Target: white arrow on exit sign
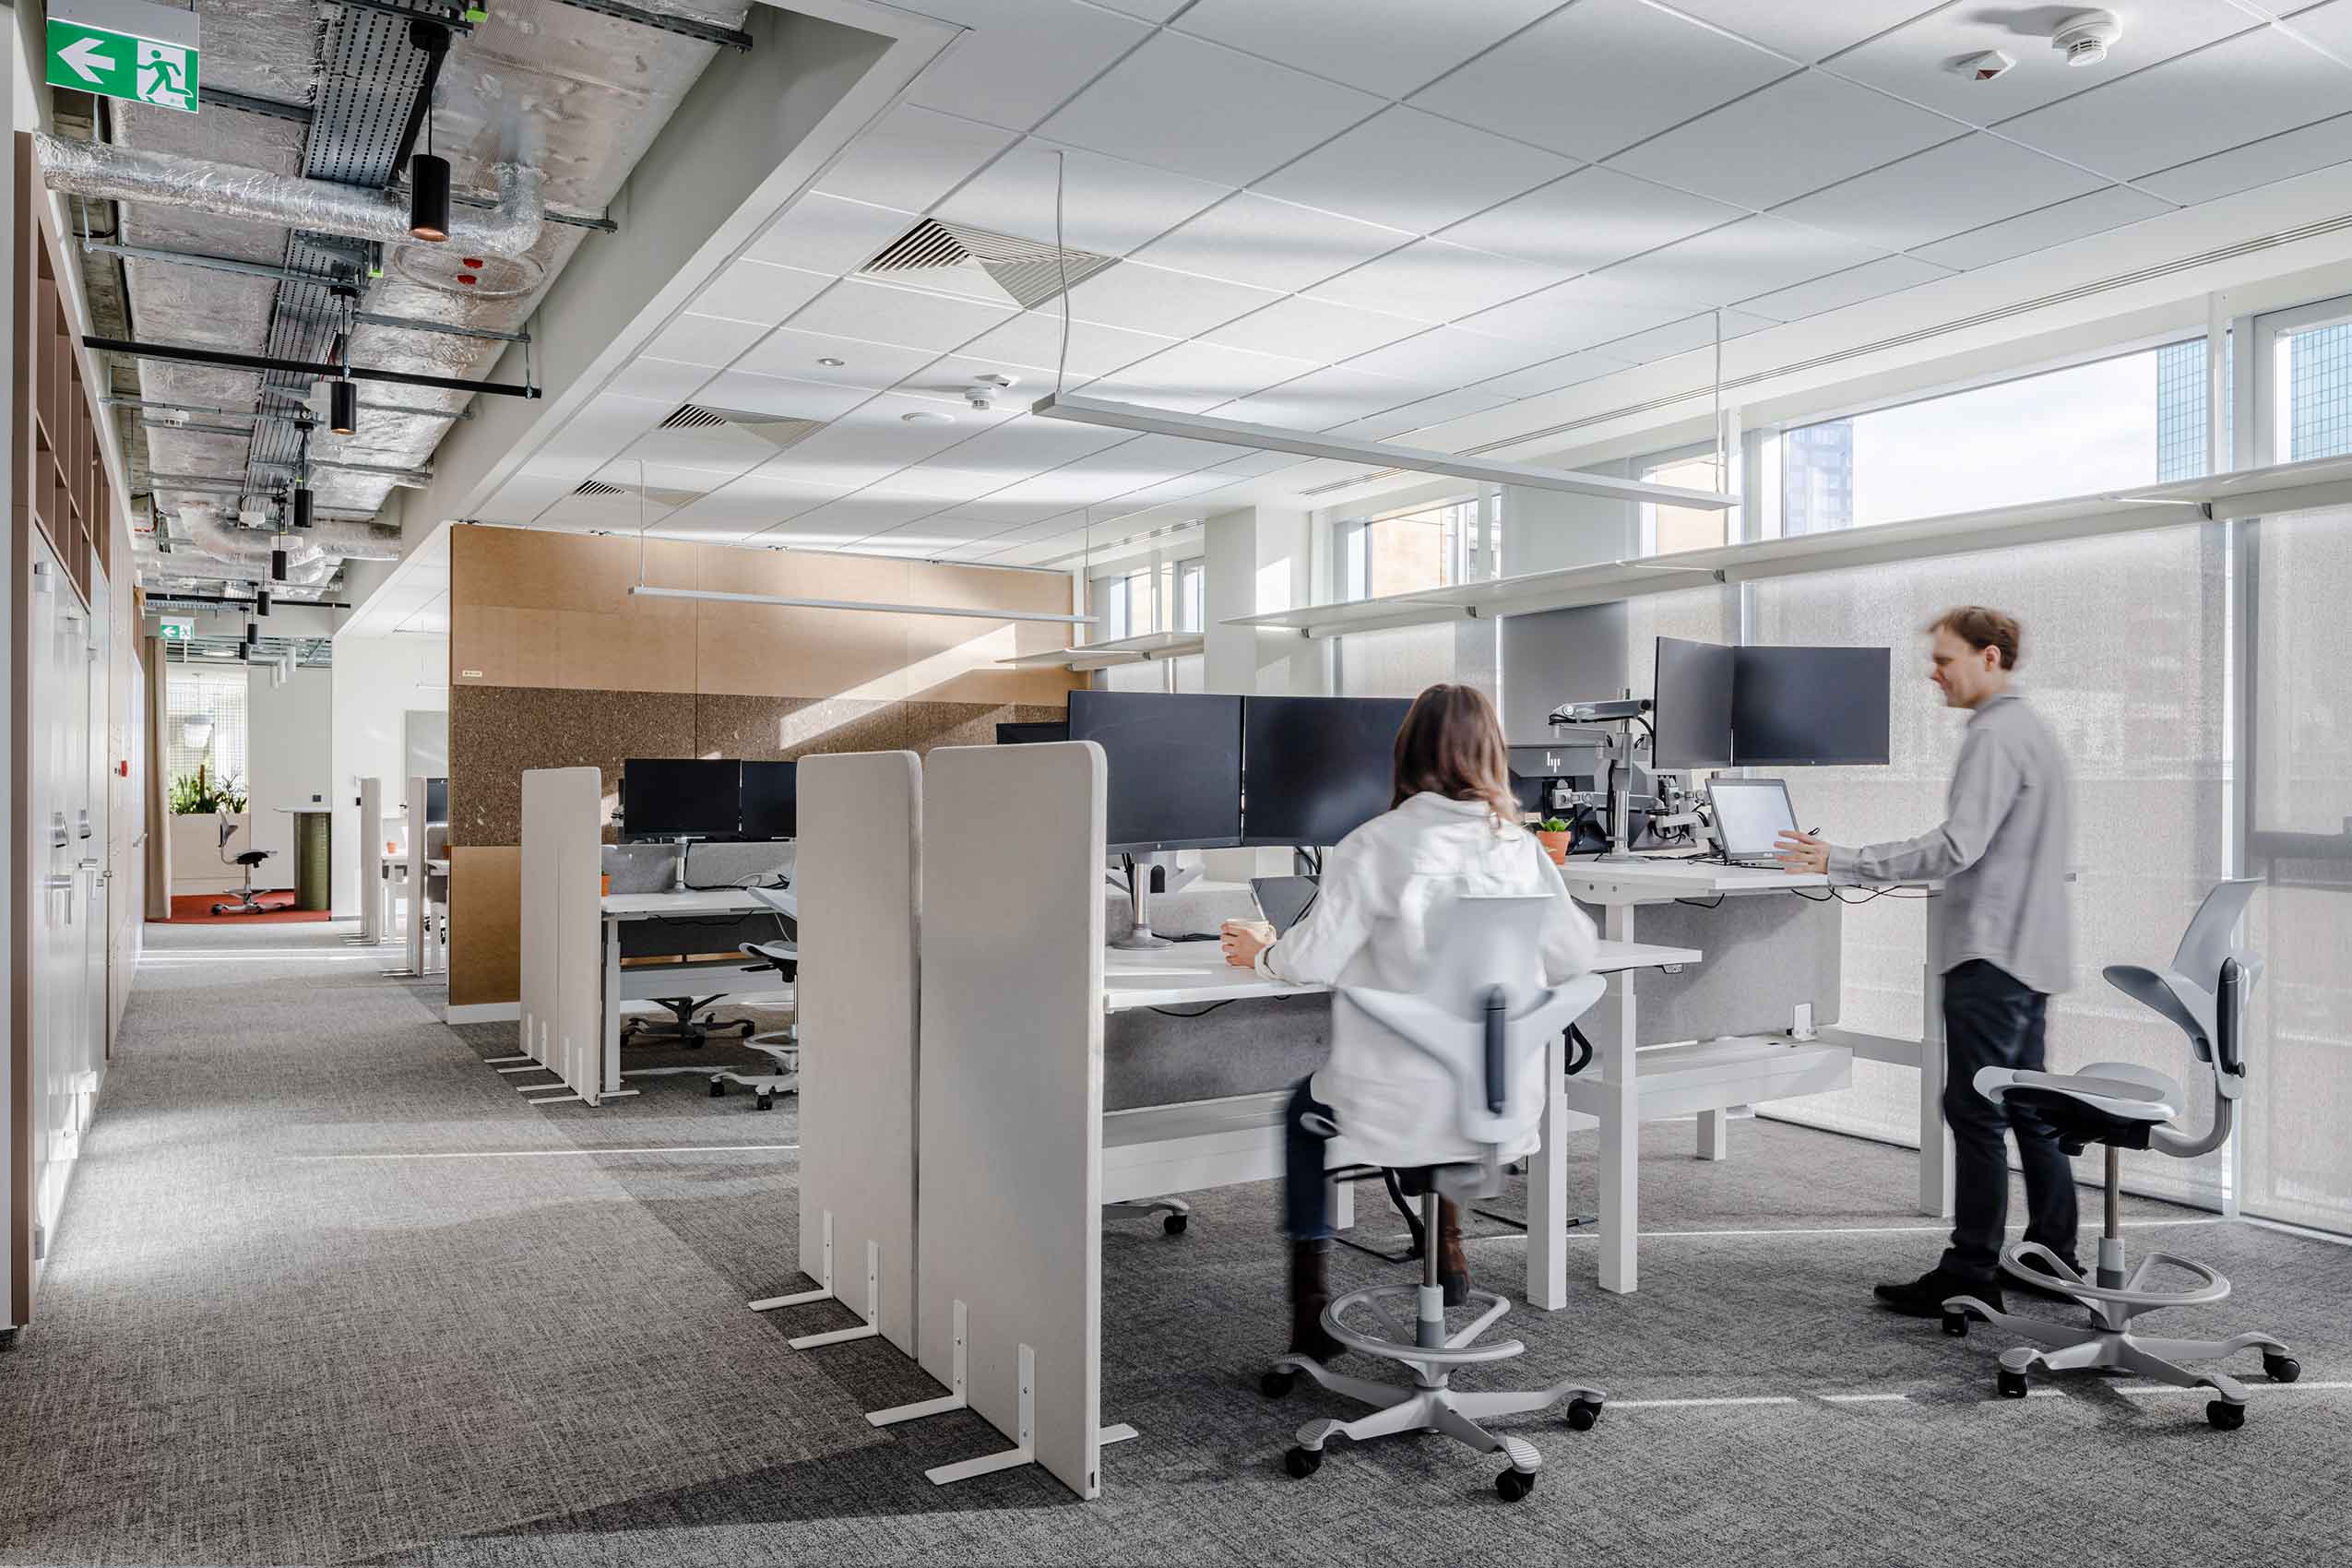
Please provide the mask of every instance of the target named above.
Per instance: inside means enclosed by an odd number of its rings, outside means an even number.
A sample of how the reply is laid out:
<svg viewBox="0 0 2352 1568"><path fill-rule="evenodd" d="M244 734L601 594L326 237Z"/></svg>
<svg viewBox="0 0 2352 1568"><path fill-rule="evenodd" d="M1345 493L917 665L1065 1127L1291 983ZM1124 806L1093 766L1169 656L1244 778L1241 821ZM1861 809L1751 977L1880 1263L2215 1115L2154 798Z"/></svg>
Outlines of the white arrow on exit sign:
<svg viewBox="0 0 2352 1568"><path fill-rule="evenodd" d="M101 80L101 73L112 71L116 64L113 57L102 53L102 46L97 38L85 38L59 52L58 58L69 66L87 82L95 83Z"/></svg>

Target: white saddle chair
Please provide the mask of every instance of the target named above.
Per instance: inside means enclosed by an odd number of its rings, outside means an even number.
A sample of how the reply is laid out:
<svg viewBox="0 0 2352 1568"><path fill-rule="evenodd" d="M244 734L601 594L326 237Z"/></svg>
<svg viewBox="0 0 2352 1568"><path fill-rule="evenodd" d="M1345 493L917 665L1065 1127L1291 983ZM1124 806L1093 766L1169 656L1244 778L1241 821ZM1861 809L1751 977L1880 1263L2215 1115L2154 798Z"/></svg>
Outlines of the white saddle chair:
<svg viewBox="0 0 2352 1568"><path fill-rule="evenodd" d="M2132 1330L2132 1319L2156 1308L2211 1304L2229 1296L2230 1281L2207 1265L2156 1251L2128 1273L2120 1218L2120 1149L2155 1149L2177 1158L2195 1158L2227 1143L2245 1084L2241 1025L2247 999L2263 967L2261 958L2231 945L2232 933L2258 881L2220 882L2204 898L2167 969L2111 965L2102 971L2109 983L2178 1024L2215 1081L2215 1122L2204 1134L2192 1135L2175 1129L2185 1101L2180 1086L2161 1073L2131 1063L2099 1063L2071 1075L1990 1067L1978 1073L1974 1086L1990 1099L2025 1102L2052 1125L2068 1154L2079 1154L2091 1142L2106 1145L2104 1223L2094 1279L2085 1279L2047 1248L2028 1241L2013 1244L2002 1255L2004 1271L2040 1288L2053 1288L2087 1309L2089 1322L2078 1326L1995 1311L1975 1297L1956 1296L1945 1301L1945 1332L1964 1336L1973 1316L2026 1341L2000 1357L1999 1393L2023 1398L2030 1372L2100 1369L2135 1373L2178 1387L2212 1389L2206 1418L2215 1429L2233 1430L2243 1424L2247 1391L2227 1372L2189 1367L2260 1347L2265 1373L2275 1382L2294 1382L2301 1368L2280 1339L2249 1332L2220 1341L2144 1337ZM2158 1289L2149 1281L2159 1266L2185 1272L2196 1281L2183 1289Z"/></svg>
<svg viewBox="0 0 2352 1568"><path fill-rule="evenodd" d="M1486 1150L1480 1165L1432 1165L1408 1172L1422 1192L1424 1234L1437 1235L1441 1194L1463 1203L1501 1191L1503 1149L1520 1146L1539 1124L1548 1094L1548 1045L1600 997L1606 982L1586 975L1554 990L1542 987L1539 935L1547 897L1457 898L1432 922L1439 934L1427 987L1417 995L1342 987L1339 1003L1359 1008L1440 1063L1454 1084L1454 1104L1432 1108L1458 1136ZM1376 1408L1355 1421L1317 1419L1301 1425L1285 1465L1294 1478L1313 1475L1330 1438L1359 1440L1411 1431L1439 1431L1483 1453L1502 1451L1510 1461L1494 1484L1503 1499L1515 1501L1531 1491L1542 1456L1525 1438L1488 1432L1479 1419L1538 1411L1567 1399L1570 1427L1590 1429L1607 1396L1574 1378L1526 1392L1455 1392L1448 1384L1455 1368L1516 1359L1526 1348L1515 1340L1479 1344L1479 1336L1510 1309L1503 1296L1473 1288L1468 1301L1479 1315L1449 1334L1438 1274L1440 1248L1425 1247L1420 1285L1372 1287L1337 1297L1324 1311L1323 1327L1344 1347L1409 1367L1415 1379L1409 1387L1334 1373L1309 1358L1289 1354L1274 1361L1261 1386L1273 1398L1288 1395L1301 1372L1323 1387ZM1415 1310L1409 1324L1391 1309L1408 1300ZM1377 1320L1359 1327L1351 1313Z"/></svg>

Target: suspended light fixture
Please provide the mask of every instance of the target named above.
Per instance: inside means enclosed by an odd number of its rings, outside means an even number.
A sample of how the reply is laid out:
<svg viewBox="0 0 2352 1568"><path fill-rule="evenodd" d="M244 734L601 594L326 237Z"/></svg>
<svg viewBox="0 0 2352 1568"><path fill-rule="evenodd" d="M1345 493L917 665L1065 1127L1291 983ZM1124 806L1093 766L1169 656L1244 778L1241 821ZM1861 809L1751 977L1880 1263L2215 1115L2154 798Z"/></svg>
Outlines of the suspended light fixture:
<svg viewBox="0 0 2352 1568"><path fill-rule="evenodd" d="M297 529L308 529L314 526L314 496L305 484L297 486L293 492L291 510L291 526Z"/></svg>
<svg viewBox="0 0 2352 1568"><path fill-rule="evenodd" d="M245 626L244 645L248 649L257 647L260 642L260 630L256 622L249 619Z"/></svg>
<svg viewBox="0 0 2352 1568"><path fill-rule="evenodd" d="M288 552L282 548L273 548L270 552L270 581L280 583L287 581Z"/></svg>
<svg viewBox="0 0 2352 1568"><path fill-rule="evenodd" d="M272 605L272 598L269 590L266 588L260 588L256 589L255 603L255 614L259 617L267 617L270 612Z"/></svg>
<svg viewBox="0 0 2352 1568"><path fill-rule="evenodd" d="M772 606L979 619L998 622L1039 622L1067 624L1094 624L1094 617L956 606L852 600L754 594L709 589L664 588L639 583L627 589L631 595L652 598Z"/></svg>
<svg viewBox="0 0 2352 1568"><path fill-rule="evenodd" d="M349 380L337 380L330 383L330 431L339 435L350 435L356 433L357 396L356 384Z"/></svg>
<svg viewBox="0 0 2352 1568"><path fill-rule="evenodd" d="M410 162L410 234L416 240L431 243L446 243L450 222L451 165L433 154L433 125L430 101L449 41L448 30L422 18L410 22L410 42L429 56L422 87L425 151L412 156Z"/></svg>

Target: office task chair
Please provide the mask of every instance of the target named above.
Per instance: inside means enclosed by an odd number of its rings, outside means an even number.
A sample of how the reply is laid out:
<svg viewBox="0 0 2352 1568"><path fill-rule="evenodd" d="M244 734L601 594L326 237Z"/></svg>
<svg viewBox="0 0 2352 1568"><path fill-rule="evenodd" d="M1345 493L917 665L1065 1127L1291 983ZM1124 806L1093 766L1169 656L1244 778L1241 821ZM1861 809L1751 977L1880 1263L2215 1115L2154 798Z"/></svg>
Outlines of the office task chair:
<svg viewBox="0 0 2352 1568"><path fill-rule="evenodd" d="M1548 899L1541 897L1460 897L1441 913L1429 978L1420 996L1345 987L1338 995L1438 1062L1453 1082L1452 1131L1487 1151L1480 1165L1437 1165L1408 1172L1408 1184L1421 1197L1423 1230L1437 1233L1441 1194L1461 1202L1494 1195L1503 1186L1502 1147L1524 1142L1540 1123L1547 1095L1547 1048L1603 992L1605 981L1591 974L1548 991L1530 981L1542 974L1538 937ZM1412 1369L1411 1387L1332 1373L1312 1359L1291 1353L1277 1360L1261 1383L1264 1393L1280 1398L1301 1372L1324 1387L1378 1408L1349 1423L1323 1418L1303 1424L1284 1463L1291 1476L1304 1478L1320 1469L1324 1443L1336 1435L1357 1440L1409 1431L1440 1431L1480 1452L1503 1451L1510 1462L1494 1484L1504 1500L1517 1500L1531 1491L1542 1456L1523 1438L1491 1434L1479 1418L1543 1410L1567 1398L1569 1426L1585 1431L1596 1421L1607 1395L1573 1379L1526 1392L1454 1392L1448 1384L1454 1368L1518 1358L1525 1348L1517 1340L1479 1344L1479 1336L1510 1308L1504 1297L1473 1288L1468 1301L1482 1309L1467 1326L1448 1334L1438 1273L1441 1248L1425 1247L1420 1286L1377 1286L1341 1295L1325 1309L1322 1326L1341 1345ZM1371 1332L1352 1327L1346 1318L1361 1307L1380 1321ZM1409 1331L1388 1302L1410 1299L1416 1311Z"/></svg>
<svg viewBox="0 0 2352 1568"><path fill-rule="evenodd" d="M2218 1371L2196 1372L2182 1363L2213 1361L2248 1348L2261 1348L2264 1372L2275 1383L2293 1383L2301 1370L2282 1341L2263 1333L2243 1333L2223 1341L2146 1338L2132 1331L2132 1319L2156 1308L2211 1304L2229 1296L2230 1281L2212 1268L2166 1253L2150 1253L2127 1276L2120 1218L2120 1150L2154 1148L2176 1158L2194 1158L2224 1146L2230 1135L2246 1076L2241 1028L2248 996L2263 968L2262 958L2231 946L2231 935L2258 881L2222 881L2206 895L2167 969L2117 964L2102 970L2108 982L2180 1027L2213 1077L2215 1096L2213 1125L2195 1136L2174 1129L2185 1100L2180 1086L2160 1073L2131 1063L2099 1063L2070 1075L1987 1066L1975 1076L1976 1089L1997 1103L2014 1099L2050 1123L2069 1155L2095 1142L2106 1145L2104 1221L2094 1279L2085 1279L2045 1246L2023 1241L2005 1248L2001 1263L2007 1273L2070 1298L2088 1310L2089 1323L2077 1326L1994 1311L1975 1297L1956 1296L1945 1301L1944 1331L1965 1336L1971 1315L2029 1342L2001 1353L1997 1386L2003 1396L2024 1397L2029 1372L2099 1369L2135 1373L2178 1387L2214 1390L2205 1412L2212 1426L2227 1431L2243 1425L2246 1390L2237 1379ZM2196 1284L2163 1290L2147 1282L2160 1264L2192 1274Z"/></svg>
<svg viewBox="0 0 2352 1568"><path fill-rule="evenodd" d="M235 903L213 903L210 912L216 916L231 914L256 914L267 911L259 902L254 884L255 869L275 852L250 849L231 858L225 849L236 829L236 825L224 814L220 822L217 850L224 865L233 865L244 869L244 880Z"/></svg>
<svg viewBox="0 0 2352 1568"><path fill-rule="evenodd" d="M713 1075L709 1085L712 1097L722 1097L730 1082L754 1089L756 1110L772 1110L777 1095L797 1092L798 1030L796 1022L780 1030L747 1036L742 1044L771 1058L778 1070L773 1074L753 1075L724 1068ZM756 962L745 967L745 972L774 972L789 986L797 982L797 895L784 889L754 886L745 889L777 917L782 940L770 943L742 943L737 950Z"/></svg>

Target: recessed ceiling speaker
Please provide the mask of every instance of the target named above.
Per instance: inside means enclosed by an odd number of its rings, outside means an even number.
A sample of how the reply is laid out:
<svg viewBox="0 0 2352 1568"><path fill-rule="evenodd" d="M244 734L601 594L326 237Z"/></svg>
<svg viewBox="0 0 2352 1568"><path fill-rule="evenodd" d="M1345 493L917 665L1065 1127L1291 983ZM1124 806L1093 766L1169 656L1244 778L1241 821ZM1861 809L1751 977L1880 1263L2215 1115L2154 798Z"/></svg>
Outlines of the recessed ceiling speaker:
<svg viewBox="0 0 2352 1568"><path fill-rule="evenodd" d="M422 152L410 159L410 208L409 232L413 238L431 243L445 243L448 237L451 189L451 166L448 160Z"/></svg>
<svg viewBox="0 0 2352 1568"><path fill-rule="evenodd" d="M356 433L357 398L355 383L346 380L338 380L330 383L330 411L329 429L338 435L349 435Z"/></svg>

